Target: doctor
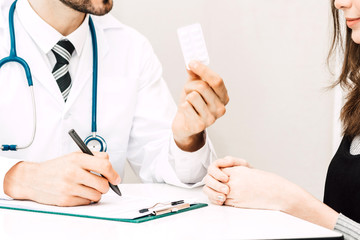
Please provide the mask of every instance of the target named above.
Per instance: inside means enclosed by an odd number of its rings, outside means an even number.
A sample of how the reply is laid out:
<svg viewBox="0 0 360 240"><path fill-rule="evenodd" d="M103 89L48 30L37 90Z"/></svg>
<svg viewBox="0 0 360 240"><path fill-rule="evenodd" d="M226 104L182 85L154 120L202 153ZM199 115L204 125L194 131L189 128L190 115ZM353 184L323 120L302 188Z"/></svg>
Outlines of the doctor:
<svg viewBox="0 0 360 240"><path fill-rule="evenodd" d="M163 78L161 66L148 41L135 30L120 23L108 13L112 7L112 0L18 0L13 13L17 55L27 62L32 74L35 108L32 102L32 96L24 70L20 64L12 62L3 65L0 70L0 145L17 144L19 149L15 151L0 151L0 196L18 199L29 199L40 203L63 206L81 205L100 200L102 194L109 190L108 183L120 184L126 158L143 182L163 182L184 187L193 186L205 177L207 167L214 158L214 152L205 130L224 114L229 98L222 79L210 69L198 62L191 62L188 80L184 88L180 104L177 110ZM0 36L0 59L8 57L11 49L9 19L11 0L1 1ZM73 127L83 139L89 137L90 145L93 138L100 139L98 146L108 153L96 153L94 157L81 153L67 133ZM88 171L100 172L107 180L93 174ZM92 74L97 71L97 78ZM91 32L91 22L94 28ZM10 147L1 147L5 150Z"/></svg>

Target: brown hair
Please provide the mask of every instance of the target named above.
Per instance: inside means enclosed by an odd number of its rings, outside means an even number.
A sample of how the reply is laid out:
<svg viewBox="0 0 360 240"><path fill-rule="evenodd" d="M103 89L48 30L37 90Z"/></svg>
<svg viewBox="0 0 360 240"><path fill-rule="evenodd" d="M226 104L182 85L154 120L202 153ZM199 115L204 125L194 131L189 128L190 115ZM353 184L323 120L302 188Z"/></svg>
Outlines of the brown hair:
<svg viewBox="0 0 360 240"><path fill-rule="evenodd" d="M344 53L344 58L341 73L339 78L333 86L339 84L343 89L348 91L348 95L346 97L346 102L341 111L341 115L340 117L343 124L343 134L349 136L353 137L360 134L360 46L351 39L351 34L352 32L350 28L346 27L346 35L343 39L341 26L339 18L339 10L335 6L334 0L330 0L333 20L334 33L328 59L328 61L338 48Z"/></svg>

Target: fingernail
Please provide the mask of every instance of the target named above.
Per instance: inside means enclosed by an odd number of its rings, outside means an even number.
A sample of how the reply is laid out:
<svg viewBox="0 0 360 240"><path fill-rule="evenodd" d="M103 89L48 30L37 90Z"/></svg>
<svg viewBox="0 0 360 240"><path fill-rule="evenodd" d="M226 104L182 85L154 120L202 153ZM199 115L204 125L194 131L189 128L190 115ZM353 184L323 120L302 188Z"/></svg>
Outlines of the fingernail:
<svg viewBox="0 0 360 240"><path fill-rule="evenodd" d="M189 63L189 67L193 69L196 69L198 67L198 63L195 61L190 61Z"/></svg>
<svg viewBox="0 0 360 240"><path fill-rule="evenodd" d="M219 201L224 202L224 200L225 200L223 196L219 196L217 197Z"/></svg>
<svg viewBox="0 0 360 240"><path fill-rule="evenodd" d="M221 191L226 194L228 193L228 188L224 187L223 188L222 186Z"/></svg>

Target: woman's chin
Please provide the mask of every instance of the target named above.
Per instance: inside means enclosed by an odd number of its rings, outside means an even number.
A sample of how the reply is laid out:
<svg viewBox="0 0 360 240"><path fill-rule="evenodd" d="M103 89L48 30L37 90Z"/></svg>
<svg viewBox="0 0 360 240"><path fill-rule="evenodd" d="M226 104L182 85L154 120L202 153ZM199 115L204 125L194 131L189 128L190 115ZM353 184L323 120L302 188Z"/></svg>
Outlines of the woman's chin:
<svg viewBox="0 0 360 240"><path fill-rule="evenodd" d="M352 39L355 43L360 44L360 30L359 30L354 31L353 29L352 34Z"/></svg>

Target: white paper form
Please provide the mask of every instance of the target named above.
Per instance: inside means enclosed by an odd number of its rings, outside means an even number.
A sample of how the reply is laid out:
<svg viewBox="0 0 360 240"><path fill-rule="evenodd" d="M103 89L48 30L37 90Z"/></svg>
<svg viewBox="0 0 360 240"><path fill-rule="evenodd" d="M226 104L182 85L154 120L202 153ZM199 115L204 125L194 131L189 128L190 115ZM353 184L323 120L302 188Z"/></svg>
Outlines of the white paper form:
<svg viewBox="0 0 360 240"><path fill-rule="evenodd" d="M71 207L60 207L40 204L35 202L30 201L10 200L0 200L0 206L9 208L22 209L44 212L68 214L75 215L93 217L98 218L121 219L133 219L148 215L149 215L149 212L141 213L139 211L140 209L149 208L153 206L159 202L170 202L166 199L156 199L142 198L134 196L124 196L120 197L116 195L111 192L106 193L108 194L103 195L99 203L90 204L90 205Z"/></svg>

